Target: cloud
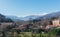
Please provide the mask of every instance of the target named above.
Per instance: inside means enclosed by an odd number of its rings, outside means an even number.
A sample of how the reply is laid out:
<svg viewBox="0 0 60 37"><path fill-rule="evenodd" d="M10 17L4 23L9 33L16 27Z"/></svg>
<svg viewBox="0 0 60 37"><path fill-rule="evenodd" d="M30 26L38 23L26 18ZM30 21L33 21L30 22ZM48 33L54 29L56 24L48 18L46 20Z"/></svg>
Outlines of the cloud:
<svg viewBox="0 0 60 37"><path fill-rule="evenodd" d="M40 16L43 16L49 14L47 13L41 13Z"/></svg>
<svg viewBox="0 0 60 37"><path fill-rule="evenodd" d="M33 14L31 15L36 15L43 16L49 14L47 13L41 13L39 14Z"/></svg>
<svg viewBox="0 0 60 37"><path fill-rule="evenodd" d="M40 13L38 14L28 14L21 17L24 17L33 15L42 16L49 14L50 13Z"/></svg>

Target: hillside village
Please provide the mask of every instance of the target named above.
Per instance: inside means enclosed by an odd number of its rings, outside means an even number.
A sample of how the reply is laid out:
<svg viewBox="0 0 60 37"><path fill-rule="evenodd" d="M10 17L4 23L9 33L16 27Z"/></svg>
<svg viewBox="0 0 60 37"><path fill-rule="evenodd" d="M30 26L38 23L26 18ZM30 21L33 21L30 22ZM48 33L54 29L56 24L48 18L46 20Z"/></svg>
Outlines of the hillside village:
<svg viewBox="0 0 60 37"><path fill-rule="evenodd" d="M48 14L42 17L35 19L30 19L27 21L20 20L16 21L13 22L18 26L14 28L18 29L22 28L23 29L27 27L28 25L31 29L31 25L33 28L34 26L37 27L35 26L40 27L47 29L51 28L58 27L60 26L60 20L59 16L60 16L59 12L53 14L52 15L50 14ZM11 22L6 22L9 23ZM48 16L49 16L49 17L48 18ZM13 20L13 19L12 18L12 20Z"/></svg>
<svg viewBox="0 0 60 37"><path fill-rule="evenodd" d="M54 17L43 19L45 18L39 19L33 19L35 20L30 19L27 21L13 21L12 19L8 18L8 19L3 15L0 16L4 16L0 18L1 19L0 24L0 33L1 31L3 35L5 35L5 32L12 32L13 31L18 33L21 32L29 32L33 31L33 33L38 32L40 33L42 30L44 32L50 30L48 29L56 28L60 28L60 18ZM6 36L2 36L4 37ZM4 18L5 18L5 19L4 20Z"/></svg>
<svg viewBox="0 0 60 37"><path fill-rule="evenodd" d="M53 24L48 24L44 27L43 25L38 26L37 24L36 27L36 28L39 27L43 29L43 28L46 29L52 28L56 28L60 27L60 19L55 19L51 21L52 23ZM25 24L19 25L20 26L15 29L25 28L26 26L30 26L28 27L32 26L35 27L33 25L34 23L30 24L27 24L23 25Z"/></svg>

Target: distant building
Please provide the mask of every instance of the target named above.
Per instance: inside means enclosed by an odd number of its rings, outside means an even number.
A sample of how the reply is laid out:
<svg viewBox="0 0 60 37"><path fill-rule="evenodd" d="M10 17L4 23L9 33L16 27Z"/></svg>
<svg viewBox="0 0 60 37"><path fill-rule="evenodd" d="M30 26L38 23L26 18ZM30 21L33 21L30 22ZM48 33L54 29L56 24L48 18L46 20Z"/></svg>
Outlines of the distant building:
<svg viewBox="0 0 60 37"><path fill-rule="evenodd" d="M53 20L52 21L52 25L48 25L47 24L46 29L57 27L60 27L60 19L55 19Z"/></svg>
<svg viewBox="0 0 60 37"><path fill-rule="evenodd" d="M60 19L56 19L52 21L54 27L60 26Z"/></svg>

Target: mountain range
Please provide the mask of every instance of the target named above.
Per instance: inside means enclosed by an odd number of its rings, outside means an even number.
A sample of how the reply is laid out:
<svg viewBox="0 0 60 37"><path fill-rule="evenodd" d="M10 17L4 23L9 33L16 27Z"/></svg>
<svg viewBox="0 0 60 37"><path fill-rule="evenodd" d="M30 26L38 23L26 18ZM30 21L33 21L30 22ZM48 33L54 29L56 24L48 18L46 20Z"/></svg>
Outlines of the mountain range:
<svg viewBox="0 0 60 37"><path fill-rule="evenodd" d="M26 21L30 19L31 17L31 19L35 19L41 16L36 15L32 15L24 17L20 17L14 16L10 15L12 16L5 16L11 18L13 20L22 20Z"/></svg>
<svg viewBox="0 0 60 37"><path fill-rule="evenodd" d="M14 16L10 15L12 16L5 16L11 18L13 20L22 20L26 21L30 19L30 18L33 19L41 18L45 18L56 17L60 17L60 12L53 12L55 13L51 13L43 16L36 15L32 15L24 17L20 17Z"/></svg>

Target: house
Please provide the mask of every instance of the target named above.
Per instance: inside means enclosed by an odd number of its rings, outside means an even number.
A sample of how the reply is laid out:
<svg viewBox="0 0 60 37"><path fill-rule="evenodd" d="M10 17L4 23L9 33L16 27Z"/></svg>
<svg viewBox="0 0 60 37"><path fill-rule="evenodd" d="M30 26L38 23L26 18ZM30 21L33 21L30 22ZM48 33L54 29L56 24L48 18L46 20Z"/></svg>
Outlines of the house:
<svg viewBox="0 0 60 37"><path fill-rule="evenodd" d="M56 19L52 21L54 27L60 26L60 19Z"/></svg>
<svg viewBox="0 0 60 37"><path fill-rule="evenodd" d="M60 27L60 19L54 19L53 21L52 19L52 24L51 25L47 25L46 28L47 29L56 27Z"/></svg>

